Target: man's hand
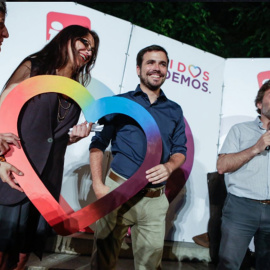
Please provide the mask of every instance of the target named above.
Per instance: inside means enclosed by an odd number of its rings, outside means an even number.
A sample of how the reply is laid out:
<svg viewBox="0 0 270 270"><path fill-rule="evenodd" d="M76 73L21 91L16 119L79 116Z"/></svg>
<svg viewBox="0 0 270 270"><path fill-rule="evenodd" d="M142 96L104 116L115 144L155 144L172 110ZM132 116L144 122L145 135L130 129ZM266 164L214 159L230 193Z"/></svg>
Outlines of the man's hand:
<svg viewBox="0 0 270 270"><path fill-rule="evenodd" d="M262 135L256 143L256 144L242 151L235 153L223 154L219 154L219 156L217 162L217 169L219 174L225 174L223 173L233 172L237 170L252 159L257 155L264 151L266 147L270 145L270 131L267 131Z"/></svg>
<svg viewBox="0 0 270 270"><path fill-rule="evenodd" d="M269 130L263 134L254 146L255 147L253 147L256 152L256 153L260 153L264 151L267 146L270 146L270 130Z"/></svg>
<svg viewBox="0 0 270 270"><path fill-rule="evenodd" d="M15 167L7 162L0 162L0 177L4 183L7 183L10 187L19 191L23 192L23 190L18 184L13 174L14 173L18 175L18 176L22 176L24 174Z"/></svg>
<svg viewBox="0 0 270 270"><path fill-rule="evenodd" d="M97 184L99 185L95 185L93 182L93 189L97 199L99 199L103 197L107 194L109 193L110 188L104 184L102 183Z"/></svg>
<svg viewBox="0 0 270 270"><path fill-rule="evenodd" d="M146 177L150 183L151 182L153 184L158 184L163 182L167 180L171 174L172 173L169 169L165 164L160 164L146 171Z"/></svg>
<svg viewBox="0 0 270 270"><path fill-rule="evenodd" d="M165 181L169 178L173 171L180 167L185 161L185 157L183 154L179 153L175 153L170 157L169 161L164 164L160 164L146 171L146 177L150 183L151 182L153 184L157 184L161 183Z"/></svg>
<svg viewBox="0 0 270 270"><path fill-rule="evenodd" d="M19 149L21 148L19 141L20 141L20 138L15 135L11 133L0 133L0 155L4 155L5 153L9 151L10 147L9 144L13 144L15 146Z"/></svg>
<svg viewBox="0 0 270 270"><path fill-rule="evenodd" d="M93 123L88 123L86 120L84 123L74 126L73 127L71 132L70 135L69 144L77 142L83 138L87 137L90 133L92 126Z"/></svg>

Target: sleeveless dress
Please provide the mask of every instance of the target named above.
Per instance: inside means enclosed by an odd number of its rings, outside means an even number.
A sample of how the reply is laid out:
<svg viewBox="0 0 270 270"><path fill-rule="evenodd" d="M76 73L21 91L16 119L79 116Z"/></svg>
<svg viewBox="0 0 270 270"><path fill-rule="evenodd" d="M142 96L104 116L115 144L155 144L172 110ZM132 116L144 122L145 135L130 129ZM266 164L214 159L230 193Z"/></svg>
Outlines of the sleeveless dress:
<svg viewBox="0 0 270 270"><path fill-rule="evenodd" d="M75 102L70 99L67 102L62 96L55 93L46 93L34 97L25 104L20 114L18 122L19 135L21 140L21 144L28 159L44 184L57 201L59 198L61 190L64 162L64 157L69 139L68 133L70 128L74 126L78 121L81 109ZM26 196L25 194L16 190L11 188L8 184L4 183L0 179L0 251L5 252L22 252L24 253L33 252L41 258L47 236L52 233L52 229ZM60 123L57 118L59 112L62 116L67 112L59 104L59 98L64 107L69 107L68 111L64 119ZM23 171L19 163L14 165ZM32 70L35 63L32 59Z"/></svg>

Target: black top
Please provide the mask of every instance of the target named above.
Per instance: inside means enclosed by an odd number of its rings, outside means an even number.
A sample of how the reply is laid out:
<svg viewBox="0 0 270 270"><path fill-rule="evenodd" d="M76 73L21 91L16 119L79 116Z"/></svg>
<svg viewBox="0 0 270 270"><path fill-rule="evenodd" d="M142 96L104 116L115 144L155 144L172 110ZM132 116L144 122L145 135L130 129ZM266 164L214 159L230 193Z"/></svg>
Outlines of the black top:
<svg viewBox="0 0 270 270"><path fill-rule="evenodd" d="M64 157L69 138L68 132L70 128L74 126L77 122L81 111L79 106L72 100L67 101L72 103L66 116L63 121L58 122L57 117L59 104L58 95L57 93L44 93L36 96L29 100L24 106L21 111L18 122L19 137L20 137L22 146L30 162L42 181L54 197L58 200L60 194L62 181L64 162ZM9 205L17 203L23 200L26 196L25 194L13 189L7 184L0 181L0 204ZM31 58L32 70L35 64ZM23 170L19 164L12 164ZM63 98L60 96L63 104L64 102Z"/></svg>

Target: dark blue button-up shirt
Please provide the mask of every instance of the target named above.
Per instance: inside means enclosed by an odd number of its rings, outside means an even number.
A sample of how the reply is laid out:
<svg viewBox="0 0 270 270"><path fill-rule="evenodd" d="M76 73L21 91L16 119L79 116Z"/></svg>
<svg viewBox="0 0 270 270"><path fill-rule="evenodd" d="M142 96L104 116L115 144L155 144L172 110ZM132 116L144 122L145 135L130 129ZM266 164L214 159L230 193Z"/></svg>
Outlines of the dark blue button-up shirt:
<svg viewBox="0 0 270 270"><path fill-rule="evenodd" d="M116 172L126 178L130 178L139 168L143 162L145 155L147 146L146 137L142 129L136 121L130 117L122 114L110 114L99 120L99 123L104 125L102 132L96 132L90 145L90 149L97 148L103 151L106 149L111 141L111 150L114 157L110 167ZM165 163L169 160L170 156L176 153L181 153L186 156L186 142L185 127L182 109L178 104L168 99L161 89L160 95L156 101L152 104L151 104L147 95L141 90L139 84L135 91L131 91L117 96L121 97L125 97L138 103L146 109L154 118L159 128L162 137L163 149L161 160L161 164Z"/></svg>

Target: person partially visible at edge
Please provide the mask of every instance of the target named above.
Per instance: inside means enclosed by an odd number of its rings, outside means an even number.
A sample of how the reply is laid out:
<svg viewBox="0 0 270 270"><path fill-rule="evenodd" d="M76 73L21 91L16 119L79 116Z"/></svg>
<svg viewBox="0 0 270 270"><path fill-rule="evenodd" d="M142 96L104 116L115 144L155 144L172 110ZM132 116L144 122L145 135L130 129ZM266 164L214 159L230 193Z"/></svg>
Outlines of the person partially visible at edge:
<svg viewBox="0 0 270 270"><path fill-rule="evenodd" d="M49 88L47 93L38 95L29 100L22 109L18 121L18 126L21 143L30 163L46 187L55 199L59 200L62 182L65 150L68 144L72 144L89 135L93 123L85 122L76 126L81 110L73 100L61 94L49 93ZM0 106L7 95L16 85L28 78L39 75L57 75L66 77L79 82L84 86L90 82L91 77L90 72L95 63L99 45L99 37L93 30L77 25L71 25L61 31L41 50L25 58L7 81L0 99ZM46 239L51 232L51 228L14 180L14 183L0 181L0 270L14 269L18 270L24 268L31 252L33 252L41 258ZM70 127L72 130L69 135Z"/></svg>
<svg viewBox="0 0 270 270"><path fill-rule="evenodd" d="M12 182L11 177L12 174L23 175L23 173L14 166L13 166L7 162L3 163L2 161L6 161L3 155L7 153L10 149L10 144L14 145L15 146L19 149L20 149L19 137L14 134L10 133L0 133L0 178L7 182ZM5 24L5 18L7 14L6 2L0 2L0 53L1 51L1 47L4 40L4 39L9 37L9 34L7 28ZM14 186L16 189L15 185Z"/></svg>
<svg viewBox="0 0 270 270"><path fill-rule="evenodd" d="M228 184L227 189L228 193L223 207L221 233L221 242L220 242L218 270L239 270L253 236L254 237L256 266L256 270L263 270L270 269L270 176L269 172L270 168L270 154L269 150L270 142L270 80L262 85L257 94L255 101L255 105L259 114L254 121L240 123L233 126L229 132L219 153L217 164L217 169L220 174L225 174Z"/></svg>
<svg viewBox="0 0 270 270"><path fill-rule="evenodd" d="M166 181L174 170L178 168L185 162L186 154L186 140L184 119L181 107L176 103L168 99L160 88L166 77L169 61L167 52L162 46L152 45L141 50L137 56L137 72L140 82L135 91L128 92L119 96L135 101L147 110L153 116L160 130L163 146L162 156L160 164L146 171L145 176L149 182L146 187L116 210L97 221L94 239L93 251L91 258L91 270L115 270L122 242L130 226L135 269L139 270L161 269L161 263L165 233L165 218L169 204L165 194ZM104 129L93 137L90 147L90 164L95 195L99 199L130 177L137 171L143 162L146 151L146 138L142 129L135 120L122 114L112 114L101 119L99 123L104 124ZM102 166L103 154L110 142L113 158L109 172L103 185Z"/></svg>
<svg viewBox="0 0 270 270"><path fill-rule="evenodd" d="M0 50L1 52L1 47L4 40L4 39L9 37L9 34L7 28L5 24L5 18L7 14L7 12L6 3L4 2L0 2Z"/></svg>

